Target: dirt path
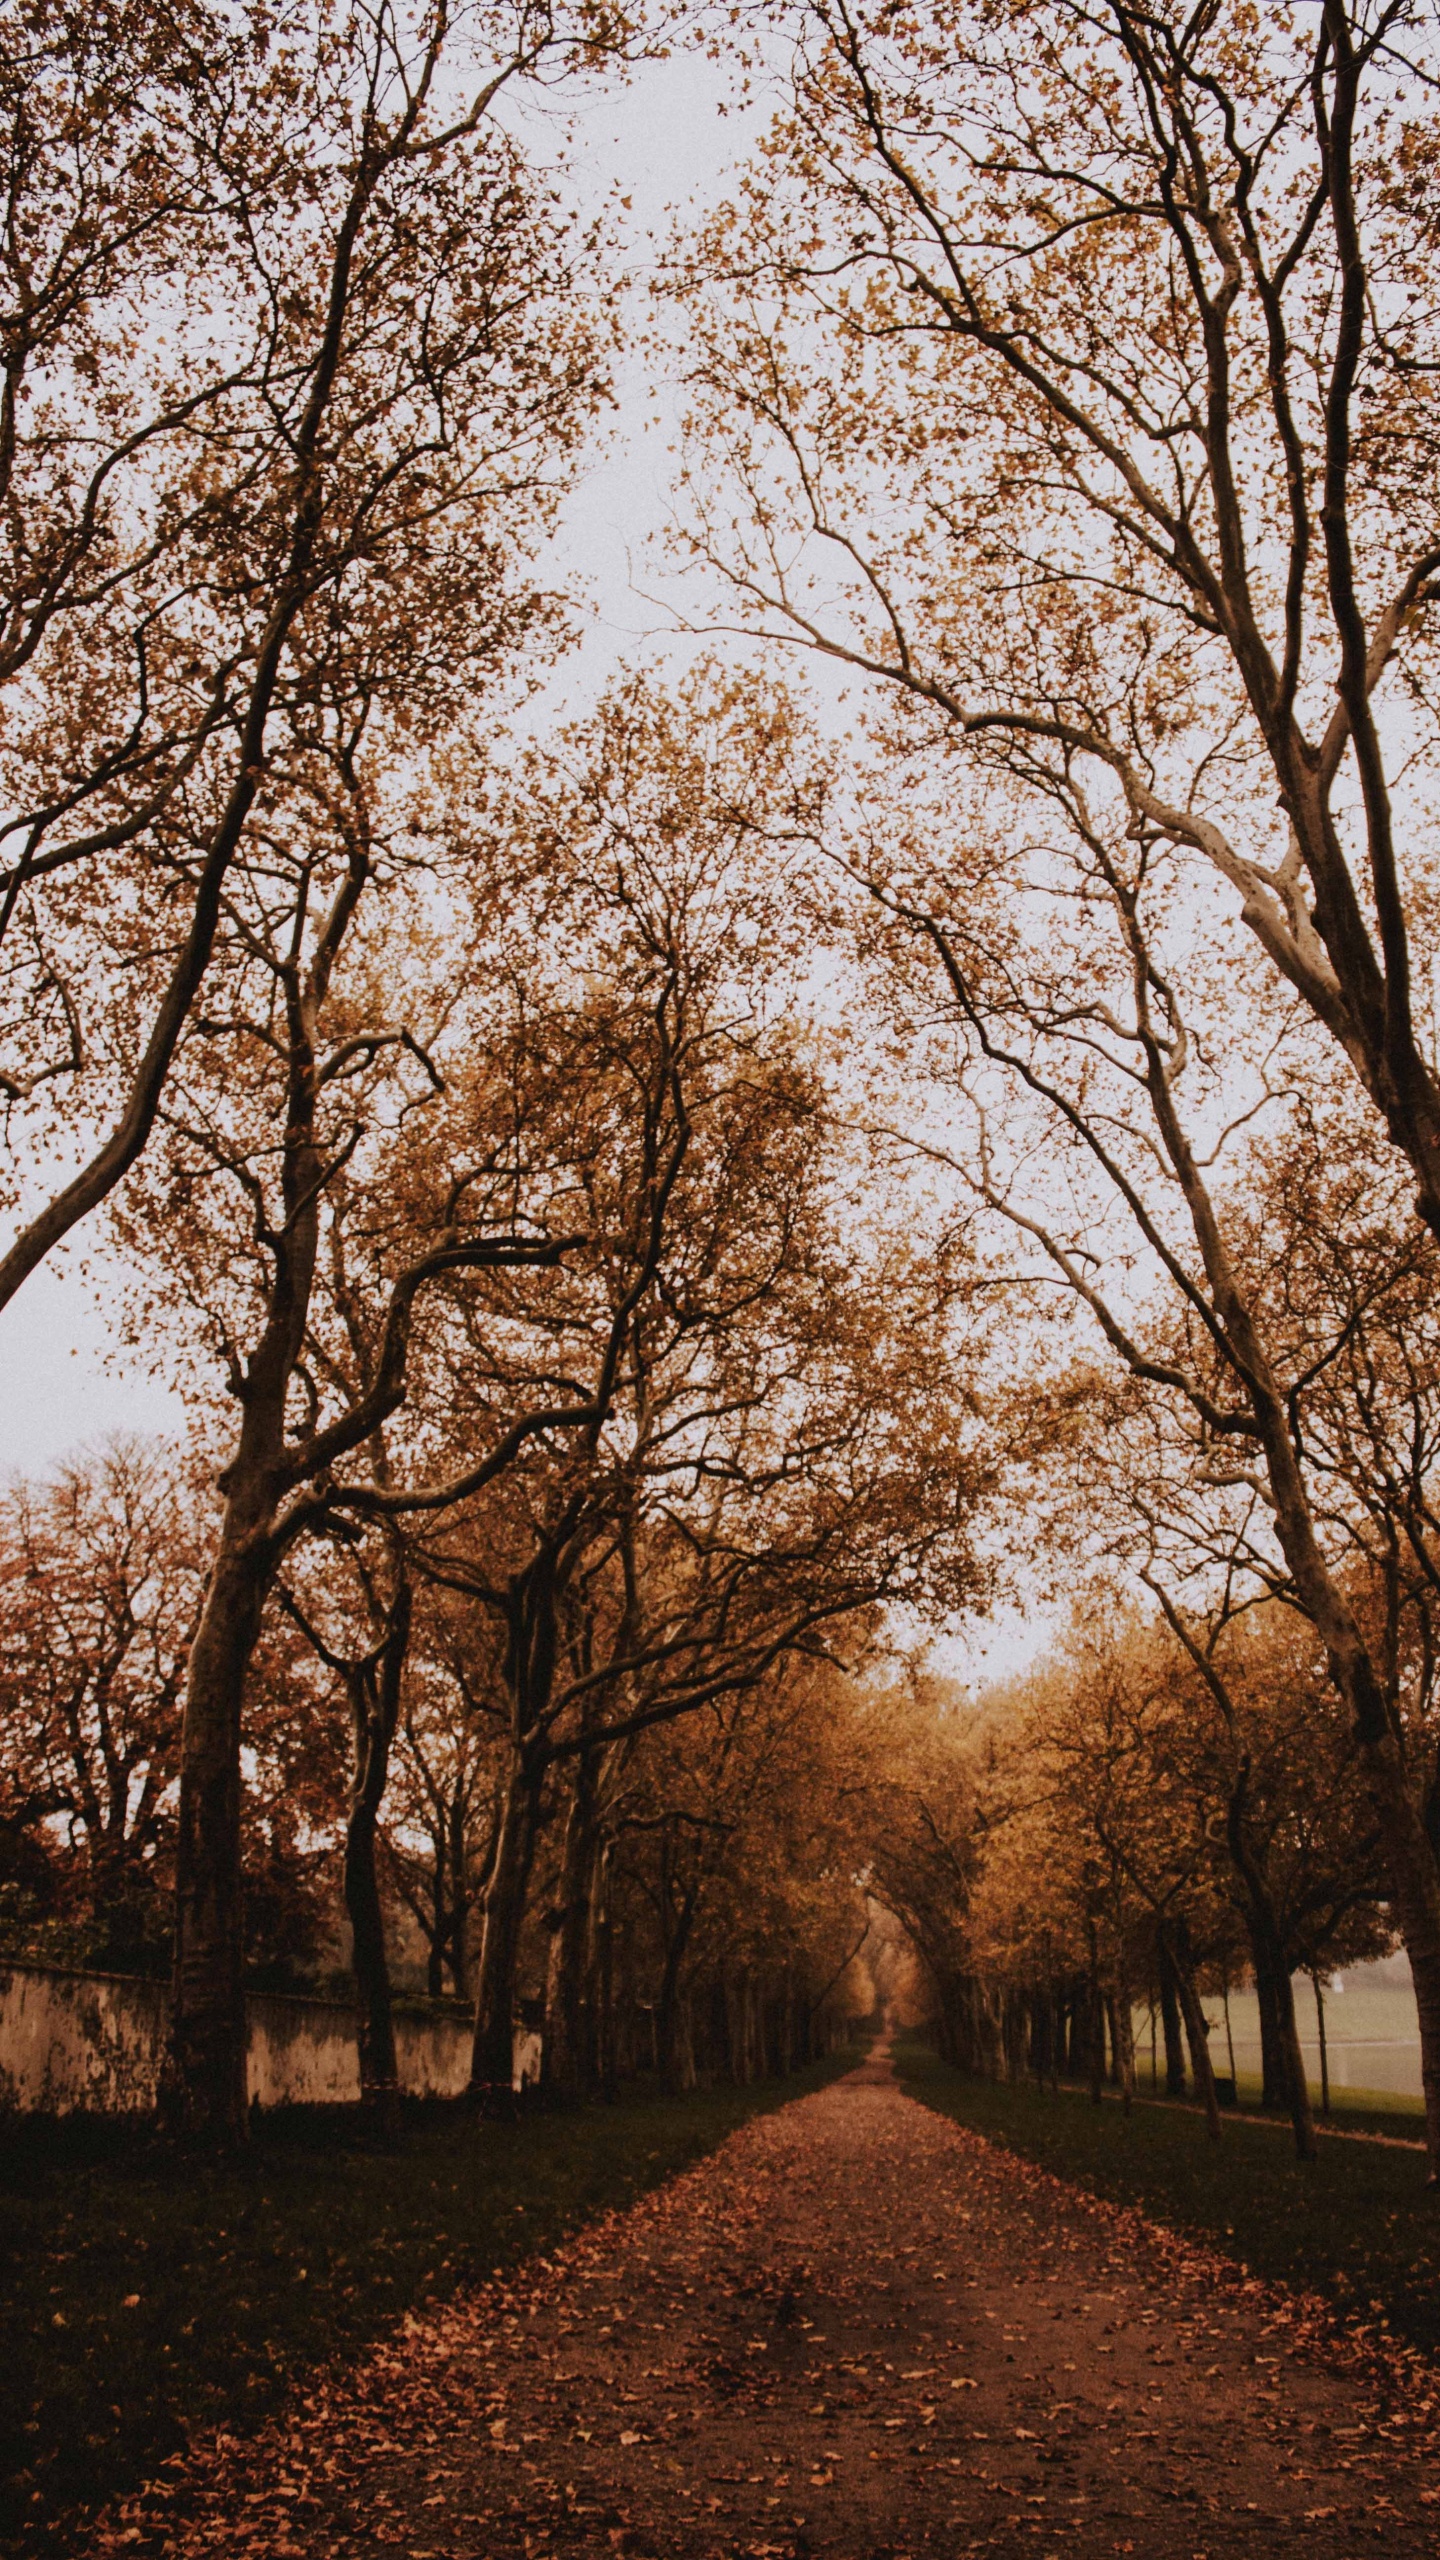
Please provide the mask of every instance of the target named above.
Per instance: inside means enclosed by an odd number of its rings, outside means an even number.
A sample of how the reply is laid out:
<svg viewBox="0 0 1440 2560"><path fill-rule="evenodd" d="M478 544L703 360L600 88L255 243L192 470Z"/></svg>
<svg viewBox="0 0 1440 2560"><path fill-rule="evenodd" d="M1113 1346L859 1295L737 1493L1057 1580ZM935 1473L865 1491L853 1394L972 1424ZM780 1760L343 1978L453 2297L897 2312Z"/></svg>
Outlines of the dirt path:
<svg viewBox="0 0 1440 2560"><path fill-rule="evenodd" d="M1134 2222L1093 2205L908 2099L881 2056L844 2081L749 2124L698 2167L516 2279L416 2322L352 2378L333 2377L257 2443L223 2448L113 2519L98 2548L333 2560L582 2560L618 2552L649 2560L901 2559L904 2554L1137 2554L1137 2560L1203 2560L1296 2547L1327 2560L1386 2546L1400 2560L1440 2550L1440 2491L1418 2445L1352 2383L1305 2356L1257 2288L1223 2287L1180 2247L1137 2241Z"/></svg>

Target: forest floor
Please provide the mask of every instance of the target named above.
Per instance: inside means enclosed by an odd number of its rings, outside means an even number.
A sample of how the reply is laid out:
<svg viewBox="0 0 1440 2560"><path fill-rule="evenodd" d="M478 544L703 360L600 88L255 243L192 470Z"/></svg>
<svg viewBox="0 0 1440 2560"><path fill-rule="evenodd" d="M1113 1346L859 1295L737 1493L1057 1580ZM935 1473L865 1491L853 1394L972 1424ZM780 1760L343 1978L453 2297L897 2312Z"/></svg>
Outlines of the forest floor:
<svg viewBox="0 0 1440 2560"><path fill-rule="evenodd" d="M1317 2302L1267 2286L1227 2259L1068 2183L906 2096L883 2052L847 2078L742 2126L708 2159L520 2271L404 2323L360 2360L331 2367L249 2443L221 2437L174 2461L162 2486L116 2507L84 2551L293 2560L583 2560L615 2553L651 2560L888 2560L928 2553L1202 2560L1297 2547L1321 2560L1355 2560L1382 2540L1395 2560L1434 2554L1440 2534L1434 2368L1410 2351L1335 2325Z"/></svg>

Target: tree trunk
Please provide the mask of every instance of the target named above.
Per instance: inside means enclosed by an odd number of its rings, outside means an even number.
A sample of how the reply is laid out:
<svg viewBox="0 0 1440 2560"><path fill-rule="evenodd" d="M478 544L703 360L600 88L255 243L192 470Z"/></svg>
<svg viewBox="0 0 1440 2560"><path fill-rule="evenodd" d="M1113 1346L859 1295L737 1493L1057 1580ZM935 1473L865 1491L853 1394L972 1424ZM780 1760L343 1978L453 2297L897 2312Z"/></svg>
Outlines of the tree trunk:
<svg viewBox="0 0 1440 2560"><path fill-rule="evenodd" d="M1205 2114L1207 2133L1210 2139L1217 2141L1221 2138L1221 2120L1208 2046L1208 2035L1202 2007L1187 1946L1179 1945L1171 1948L1176 1988L1189 2046L1192 2072Z"/></svg>
<svg viewBox="0 0 1440 2560"><path fill-rule="evenodd" d="M447 1860L444 1815L442 1810L429 1827L432 1855L431 1886L431 1920L428 1935L427 1958L427 1994L433 2000L438 2000L443 1994L444 1957L450 1923L446 1900L446 1866Z"/></svg>
<svg viewBox="0 0 1440 2560"><path fill-rule="evenodd" d="M600 2093L607 2103L616 2102L620 2062L615 1993L614 1926L610 1878L611 1844L602 1844L596 1879L594 1965L596 2033L596 2074Z"/></svg>
<svg viewBox="0 0 1440 2560"><path fill-rule="evenodd" d="M221 2142L243 2141L248 2131L241 1855L241 1730L246 1675L259 1631L269 1553L255 1538L254 1504L242 1504L231 1494L188 1666L182 1740L176 1873L174 1980L165 2113L178 2130Z"/></svg>
<svg viewBox="0 0 1440 2560"><path fill-rule="evenodd" d="M1229 1998L1228 1970L1222 1984L1222 1997L1228 2059L1234 2100L1237 2110L1239 2106L1239 2095L1238 2088L1239 2076L1233 2037L1233 2030Z"/></svg>
<svg viewBox="0 0 1440 2560"><path fill-rule="evenodd" d="M398 2074L391 1989L376 1858L376 1835L397 1724L412 1612L411 1588L401 1576L391 1609L380 1659L357 1670L350 1678L354 1758L344 1863L344 1892L352 1933L352 1967L357 1991L361 2100L386 2131L393 2131L398 2121Z"/></svg>
<svg viewBox="0 0 1440 2560"><path fill-rule="evenodd" d="M346 1833L344 1863L344 1895L352 1932L352 1967L357 1997L361 2103L387 2131L393 2129L398 2117L398 2076L391 1991L375 1856L376 1818L374 1806L363 1797L352 1805Z"/></svg>
<svg viewBox="0 0 1440 2560"><path fill-rule="evenodd" d="M1087 2059L1091 2103L1097 2108L1102 2104L1105 2063L1104 2009L1099 1978L1096 1930L1092 1921L1089 1926L1089 1972L1087 1986Z"/></svg>
<svg viewBox="0 0 1440 2560"><path fill-rule="evenodd" d="M477 1974L470 2084L471 2099L507 2109L513 2096L516 1983L527 1896L539 1827L539 1801L544 1772L517 1761L510 1778L498 1822L484 1904L484 1918Z"/></svg>
<svg viewBox="0 0 1440 2560"><path fill-rule="evenodd" d="M1247 1927L1250 1935L1260 2029L1262 2065L1262 2106L1276 2109L1287 2104L1287 2084L1283 2053L1279 1998L1274 1961L1264 1945L1259 1942L1247 1909Z"/></svg>
<svg viewBox="0 0 1440 2560"><path fill-rule="evenodd" d="M1029 2023L1028 2052L1029 2065L1038 2086L1043 2087L1051 2074L1053 2046L1053 2006L1048 1988L1034 1992L1029 2003Z"/></svg>
<svg viewBox="0 0 1440 2560"><path fill-rule="evenodd" d="M1311 1972L1311 1979L1316 2011L1321 2073L1321 2110L1323 2118L1328 2121L1330 2114L1330 2094L1327 2035L1321 1973L1316 1969Z"/></svg>
<svg viewBox="0 0 1440 2560"><path fill-rule="evenodd" d="M1277 1984L1278 1998L1278 2033L1281 2065L1286 2081L1286 2100L1291 2118L1297 2155L1301 2160L1313 2160L1317 2155L1316 2137L1295 2007L1293 1984L1288 1968L1282 1964Z"/></svg>
<svg viewBox="0 0 1440 2560"><path fill-rule="evenodd" d="M1165 2054L1165 2084L1167 2098L1184 2100L1187 2089L1179 2000L1174 1963L1163 1937L1158 1949L1160 2014Z"/></svg>
<svg viewBox="0 0 1440 2560"><path fill-rule="evenodd" d="M242 1712L247 1678L276 1561L275 1523L289 1478L284 1465L287 1398L304 1339L313 1282L322 1173L313 1134L315 1095L311 1000L291 1011L282 1188L287 1210L286 1245L274 1262L264 1322L239 1386L241 1421L235 1453L219 1481L226 1500L217 1545L187 1670L176 1863L176 1947L166 2113L186 2131L222 2140L243 2139L247 2128L240 1829Z"/></svg>
<svg viewBox="0 0 1440 2560"><path fill-rule="evenodd" d="M1104 2012L1108 2036L1109 2064L1107 2077L1110 2085L1123 2091L1126 2086L1126 2070L1118 1998L1113 1990L1107 1989L1104 1994Z"/></svg>
<svg viewBox="0 0 1440 2560"><path fill-rule="evenodd" d="M660 1987L656 2005L656 2065L661 2086L668 2094L678 2093L683 2084L682 2020L680 2014L680 1991L681 1971L696 1909L694 1892L686 1896L673 1920L665 1950Z"/></svg>
<svg viewBox="0 0 1440 2560"><path fill-rule="evenodd" d="M573 2101L585 2095L593 2082L594 2056L590 1993L593 1888L599 1847L597 1808L598 1767L595 1753L579 1754L563 1846L556 1924L552 1935L547 1975L542 2075L547 2091Z"/></svg>
<svg viewBox="0 0 1440 2560"><path fill-rule="evenodd" d="M1302 2161L1316 2158L1315 2133L1297 2027L1288 1955L1276 1906L1263 1869L1248 1842L1244 1821L1249 1779L1248 1755L1242 1762L1231 1793L1227 1817L1227 1841L1242 1890L1257 1979L1257 1995L1263 1975L1272 2012L1277 2064L1282 2080L1283 2097L1291 2118L1297 2155Z"/></svg>
<svg viewBox="0 0 1440 2560"><path fill-rule="evenodd" d="M1089 2061L1089 1985L1085 1976L1078 1976L1071 1983L1069 1999L1069 2025L1068 2062L1069 2076L1078 2081L1088 2077Z"/></svg>
<svg viewBox="0 0 1440 2560"><path fill-rule="evenodd" d="M470 1906L465 1790L457 1780L446 1814L449 1884L449 1910L445 1944L454 1996L458 1999L468 1998L468 1963L467 1936Z"/></svg>
<svg viewBox="0 0 1440 2560"><path fill-rule="evenodd" d="M1128 1992L1123 1985L1107 1996L1107 2011L1117 2075L1122 2095L1124 2112L1128 2115L1132 2110L1135 2092L1135 2069L1132 2019Z"/></svg>

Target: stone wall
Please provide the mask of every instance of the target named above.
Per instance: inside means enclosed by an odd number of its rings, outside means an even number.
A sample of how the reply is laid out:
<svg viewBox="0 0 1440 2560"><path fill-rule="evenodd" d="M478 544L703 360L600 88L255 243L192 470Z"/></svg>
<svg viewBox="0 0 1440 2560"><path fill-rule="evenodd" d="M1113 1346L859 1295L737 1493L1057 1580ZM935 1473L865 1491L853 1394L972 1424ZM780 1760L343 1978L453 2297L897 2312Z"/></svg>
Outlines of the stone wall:
<svg viewBox="0 0 1440 2560"><path fill-rule="evenodd" d="M141 1979L0 1961L0 2114L147 2113L156 2103L168 2024L169 1994L166 1986ZM249 2095L261 2107L359 2102L358 2044L354 2011L343 2002L254 1993L247 1998ZM400 2085L408 2095L454 2097L463 2093L469 2075L470 2029L459 2014L400 2012L395 2017ZM540 2040L533 2032L516 2029L515 2084L538 2079Z"/></svg>
<svg viewBox="0 0 1440 2560"><path fill-rule="evenodd" d="M13 1964L0 1965L0 2109L7 2113L146 2112L153 2106L168 2022L168 1991L160 1984L132 1978Z"/></svg>

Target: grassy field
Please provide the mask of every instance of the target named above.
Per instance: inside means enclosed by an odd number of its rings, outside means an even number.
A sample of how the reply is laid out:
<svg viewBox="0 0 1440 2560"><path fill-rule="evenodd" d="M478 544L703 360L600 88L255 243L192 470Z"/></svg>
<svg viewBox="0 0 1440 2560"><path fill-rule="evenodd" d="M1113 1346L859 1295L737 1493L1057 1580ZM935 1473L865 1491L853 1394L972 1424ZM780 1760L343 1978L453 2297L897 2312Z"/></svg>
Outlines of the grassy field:
<svg viewBox="0 0 1440 2560"><path fill-rule="evenodd" d="M1392 2090L1356 2088L1332 2089L1329 2126L1332 2131L1379 2133L1392 2140L1424 2145L1422 2101ZM1238 2098L1241 2115L1268 2124L1277 2121L1273 2113L1261 2116L1262 2083L1259 2075L1241 2071L1238 2077ZM1153 2094L1148 2067L1139 2071L1137 2087L1140 2099L1150 2102ZM1326 2130L1320 2115L1321 2087L1315 2082L1310 2089L1318 2130ZM1192 2098L1186 2104L1198 2105Z"/></svg>
<svg viewBox="0 0 1440 2560"><path fill-rule="evenodd" d="M1345 1993L1327 1992L1325 2001L1332 2101L1353 2098L1421 2110L1420 2049L1415 1996L1409 1984L1371 1983L1354 1974ZM1258 2008L1254 1992L1236 1988L1229 1995L1230 2027L1241 2089L1259 2084L1260 2048ZM1313 1993L1308 1981L1297 1980L1294 1986L1300 2043L1315 2104L1320 2103L1321 2071ZM1211 2023L1210 2054L1216 2072L1229 2072L1229 2045L1222 2006L1213 1995L1205 2004ZM1149 2079L1152 2017L1144 2007L1131 2013L1141 2080Z"/></svg>
<svg viewBox="0 0 1440 2560"><path fill-rule="evenodd" d="M351 2111L304 2110L262 2121L247 2157L201 2162L115 2128L69 2125L9 2133L0 2147L0 2285L4 2370L0 2400L0 2549L57 2548L53 2522L145 2477L196 2423L253 2423L275 2404L291 2378L338 2351L358 2346L403 2309L545 2249L580 2222L641 2192L716 2146L736 2125L854 2066L853 2051L776 2082L669 2098L633 2094L614 2107L528 2115L512 2125L481 2123L459 2106L413 2107L395 2148L369 2147Z"/></svg>
<svg viewBox="0 0 1440 2560"><path fill-rule="evenodd" d="M896 2062L913 2096L1095 2193L1139 2207L1159 2222L1199 2235L1258 2274L1320 2293L1343 2312L1388 2318L1397 2334L1432 2353L1440 2352L1440 2202L1423 2187L1423 2156L1407 2149L1322 2136L1318 2162L1297 2164L1288 2127L1265 2122L1228 2123L1220 2145L1208 2142L1201 2117L1187 2109L1139 2103L1128 2120L1112 2095L1097 2111L1082 2091L1000 2085L959 2074L912 2040L897 2048Z"/></svg>

